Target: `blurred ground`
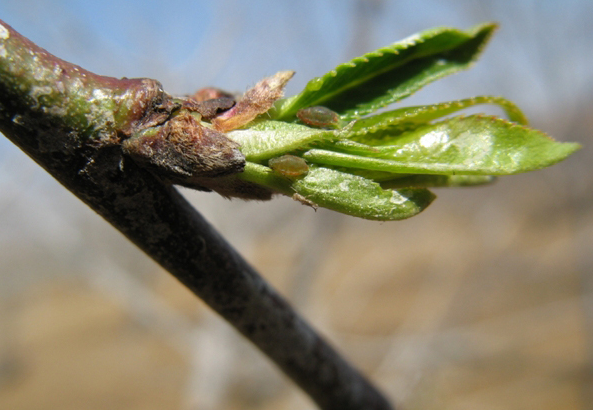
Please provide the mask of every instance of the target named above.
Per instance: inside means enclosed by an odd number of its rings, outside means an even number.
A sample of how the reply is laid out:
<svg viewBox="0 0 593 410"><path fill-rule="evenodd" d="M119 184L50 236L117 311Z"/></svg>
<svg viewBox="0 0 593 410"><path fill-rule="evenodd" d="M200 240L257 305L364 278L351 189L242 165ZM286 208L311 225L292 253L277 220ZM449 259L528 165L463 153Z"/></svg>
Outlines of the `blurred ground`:
<svg viewBox="0 0 593 410"><path fill-rule="evenodd" d="M103 74L156 77L171 91L188 92L208 84L239 90L276 71L294 67L298 72L289 94L299 91L305 81L358 54L435 25L469 26L484 20L500 20L502 29L475 69L433 85L412 98L411 105L490 93L505 95L525 109L533 124L559 140L581 142L585 148L566 162L536 173L503 178L490 187L435 191L440 198L420 216L397 223L370 222L308 208L283 197L268 203L229 202L211 195L183 190L200 211L335 345L405 409L506 410L535 409L593 410L593 172L591 168L593 121L592 29L593 7L588 1L528 1L522 2L420 1L409 7L398 1L301 2L299 7L277 2L181 2L165 12L151 3L127 26L121 24L122 7L107 1L104 9L88 10L74 1L59 2L61 10L44 1L7 1L0 5L0 16L24 34L60 56ZM198 300L4 140L0 145L0 409L103 409L298 410L314 408L273 366ZM189 55L178 54L169 39L185 30L196 44ZM159 32L150 31L155 20L162 23Z"/></svg>

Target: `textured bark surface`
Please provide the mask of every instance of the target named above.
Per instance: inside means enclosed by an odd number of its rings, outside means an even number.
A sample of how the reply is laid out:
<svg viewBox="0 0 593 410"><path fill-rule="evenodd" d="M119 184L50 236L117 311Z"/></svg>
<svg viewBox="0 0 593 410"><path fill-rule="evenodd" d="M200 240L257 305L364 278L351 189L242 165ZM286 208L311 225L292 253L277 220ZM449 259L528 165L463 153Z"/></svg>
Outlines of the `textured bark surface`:
<svg viewBox="0 0 593 410"><path fill-rule="evenodd" d="M194 292L264 352L323 409L391 409L386 400L302 319L294 311L232 248L174 188L123 154L120 143L139 130L165 123L178 105L162 88L157 81L145 79L117 79L99 76L56 58L20 35L0 20L0 131L71 191Z"/></svg>

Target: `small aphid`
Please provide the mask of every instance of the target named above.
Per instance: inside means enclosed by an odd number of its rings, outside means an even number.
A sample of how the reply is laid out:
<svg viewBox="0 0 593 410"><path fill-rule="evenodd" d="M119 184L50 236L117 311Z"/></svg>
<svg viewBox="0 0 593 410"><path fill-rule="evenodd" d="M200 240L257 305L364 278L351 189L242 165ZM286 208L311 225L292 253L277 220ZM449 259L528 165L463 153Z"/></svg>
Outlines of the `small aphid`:
<svg viewBox="0 0 593 410"><path fill-rule="evenodd" d="M305 160L299 157L292 155L287 154L279 157L273 158L268 161L268 165L271 169L280 174L287 177L296 177L306 175L308 172L309 168Z"/></svg>
<svg viewBox="0 0 593 410"><path fill-rule="evenodd" d="M314 127L323 128L336 128L339 121L339 117L337 113L325 107L321 106L315 106L311 107L305 108L297 111L296 115L300 120L306 124Z"/></svg>

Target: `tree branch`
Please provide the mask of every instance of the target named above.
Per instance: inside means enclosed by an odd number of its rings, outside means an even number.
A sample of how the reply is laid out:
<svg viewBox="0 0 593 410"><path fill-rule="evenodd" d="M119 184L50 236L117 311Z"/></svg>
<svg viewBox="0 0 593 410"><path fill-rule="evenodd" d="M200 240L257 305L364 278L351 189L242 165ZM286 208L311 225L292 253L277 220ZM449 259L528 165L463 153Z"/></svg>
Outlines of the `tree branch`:
<svg viewBox="0 0 593 410"><path fill-rule="evenodd" d="M118 79L99 76L57 58L37 46L0 21L0 131L71 191L195 293L265 353L323 409L391 409L390 405L368 381L342 358L270 287L170 184L159 179L123 154L120 144L134 133L151 126L165 123L179 106L162 88L158 81L147 79Z"/></svg>

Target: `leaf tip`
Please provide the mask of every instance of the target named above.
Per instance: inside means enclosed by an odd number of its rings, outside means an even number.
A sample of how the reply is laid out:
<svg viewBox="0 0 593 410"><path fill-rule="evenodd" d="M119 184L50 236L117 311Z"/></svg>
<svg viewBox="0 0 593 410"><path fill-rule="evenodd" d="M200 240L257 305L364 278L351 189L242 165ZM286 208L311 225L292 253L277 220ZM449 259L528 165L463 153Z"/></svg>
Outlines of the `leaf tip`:
<svg viewBox="0 0 593 410"><path fill-rule="evenodd" d="M467 31L474 34L477 34L481 32L491 35L499 29L500 25L498 22L485 22L474 26Z"/></svg>

